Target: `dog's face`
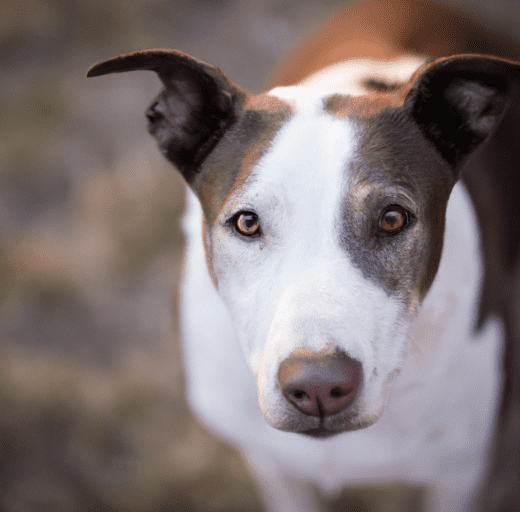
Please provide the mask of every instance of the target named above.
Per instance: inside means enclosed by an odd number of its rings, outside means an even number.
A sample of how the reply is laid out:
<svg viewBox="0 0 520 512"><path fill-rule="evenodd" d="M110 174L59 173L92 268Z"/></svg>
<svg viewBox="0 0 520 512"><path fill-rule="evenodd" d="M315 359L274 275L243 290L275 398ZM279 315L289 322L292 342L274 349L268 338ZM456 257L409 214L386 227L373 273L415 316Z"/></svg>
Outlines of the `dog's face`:
<svg viewBox="0 0 520 512"><path fill-rule="evenodd" d="M103 63L92 74L131 69L154 69L167 87L148 112L151 132L157 137L164 153L181 171L200 199L204 214L203 232L209 270L231 313L247 362L257 378L260 404L266 420L275 428L321 437L369 426L381 416L393 381L402 369L407 353L407 331L413 315L434 280L441 254L446 204L460 166L468 154L489 135L503 109L516 67L504 61L472 57L446 60L426 68L400 90L361 98L318 93L298 87L279 89L253 97L232 84L216 70L178 53L142 52Z"/></svg>
<svg viewBox="0 0 520 512"><path fill-rule="evenodd" d="M264 111L266 129L253 137L245 158L236 163L240 168L233 183L224 191L220 183L221 163L229 161L228 152L237 146L224 141L216 147L201 169L205 183L200 196L205 212L208 262L220 293L229 307L247 360L258 381L260 404L268 423L283 430L312 431L318 427L335 432L371 425L383 411L392 379L399 373L406 355L406 335L411 317L430 285L440 257L446 203L454 178L450 170L423 138L417 127L403 125L398 115L380 113L380 122L341 114L348 106L355 108L356 99L317 96L313 91L298 88L273 91L265 101L271 110ZM279 368L284 360L303 353L329 355L340 353L360 363L363 379L349 408L324 418L302 413L285 398L279 386ZM282 120L276 130L268 134L270 116ZM234 129L244 134L239 120Z"/></svg>

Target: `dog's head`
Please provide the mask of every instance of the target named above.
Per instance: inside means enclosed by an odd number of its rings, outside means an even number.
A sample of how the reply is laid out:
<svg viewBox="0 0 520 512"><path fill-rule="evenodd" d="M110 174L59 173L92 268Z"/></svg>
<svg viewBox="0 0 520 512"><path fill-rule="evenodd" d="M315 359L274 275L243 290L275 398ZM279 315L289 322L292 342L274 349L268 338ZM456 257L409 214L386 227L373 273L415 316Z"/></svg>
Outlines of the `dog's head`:
<svg viewBox="0 0 520 512"><path fill-rule="evenodd" d="M219 70L179 52L155 50L124 55L92 67L88 76L139 69L155 70L165 87L147 112L149 129L167 158L177 167L201 202L204 215L204 240L210 274L230 311L249 366L257 378L261 408L268 423L279 429L321 437L372 425L382 413L393 381L405 362L407 332L410 322L435 278L442 249L445 213L449 194L466 159L494 130L520 75L518 66L512 62L478 56L463 56L439 60L420 69L405 86L361 97L324 93L300 87L279 88L262 95L252 95L232 83Z"/></svg>

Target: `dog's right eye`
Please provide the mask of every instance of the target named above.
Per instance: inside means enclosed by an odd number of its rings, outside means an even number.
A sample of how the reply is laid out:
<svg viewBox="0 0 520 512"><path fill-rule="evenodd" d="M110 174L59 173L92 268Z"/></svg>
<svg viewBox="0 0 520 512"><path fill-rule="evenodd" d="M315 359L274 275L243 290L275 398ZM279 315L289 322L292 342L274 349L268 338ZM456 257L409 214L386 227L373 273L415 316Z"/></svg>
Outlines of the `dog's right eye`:
<svg viewBox="0 0 520 512"><path fill-rule="evenodd" d="M260 224L258 215L253 212L243 211L236 214L233 218L233 224L237 232L244 236L251 237L260 235Z"/></svg>

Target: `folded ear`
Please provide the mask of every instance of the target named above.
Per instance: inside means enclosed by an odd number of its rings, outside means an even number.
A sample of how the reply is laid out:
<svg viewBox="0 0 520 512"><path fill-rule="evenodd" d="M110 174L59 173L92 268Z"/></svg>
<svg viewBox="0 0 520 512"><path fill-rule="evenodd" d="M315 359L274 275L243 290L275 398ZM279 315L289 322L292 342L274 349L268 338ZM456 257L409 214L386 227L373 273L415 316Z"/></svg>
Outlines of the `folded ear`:
<svg viewBox="0 0 520 512"><path fill-rule="evenodd" d="M157 73L165 88L157 97L146 113L149 123L149 131L157 140L161 151L180 171L188 182L192 181L200 165L216 144L227 128L233 124L239 115L248 93L235 85L217 68L199 61L181 52L165 50L147 50L119 56L95 65L88 71L87 76L92 77L112 73L137 70L150 70Z"/></svg>
<svg viewBox="0 0 520 512"><path fill-rule="evenodd" d="M418 71L412 79L414 81L405 103L411 110L413 117L425 135L435 146L455 171L459 169L466 157L484 141L499 124L499 119L507 104L512 90L518 86L520 78L520 65L514 62L496 58L471 55L464 55L437 60Z"/></svg>

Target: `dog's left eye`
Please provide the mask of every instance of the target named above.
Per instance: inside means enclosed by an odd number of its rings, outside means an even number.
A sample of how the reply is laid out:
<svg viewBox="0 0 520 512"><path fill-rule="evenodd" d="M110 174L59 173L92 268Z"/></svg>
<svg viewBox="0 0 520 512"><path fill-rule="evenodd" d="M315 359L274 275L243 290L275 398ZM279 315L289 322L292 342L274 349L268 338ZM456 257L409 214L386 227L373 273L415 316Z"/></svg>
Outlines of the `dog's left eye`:
<svg viewBox="0 0 520 512"><path fill-rule="evenodd" d="M404 229L410 222L411 217L408 211L398 205L391 205L384 210L379 219L379 227L388 234L396 234Z"/></svg>
<svg viewBox="0 0 520 512"><path fill-rule="evenodd" d="M260 233L260 224L258 215L254 212L242 211L235 215L232 220L235 228L241 235L249 237L258 236Z"/></svg>

